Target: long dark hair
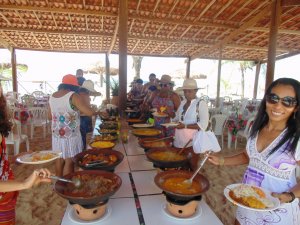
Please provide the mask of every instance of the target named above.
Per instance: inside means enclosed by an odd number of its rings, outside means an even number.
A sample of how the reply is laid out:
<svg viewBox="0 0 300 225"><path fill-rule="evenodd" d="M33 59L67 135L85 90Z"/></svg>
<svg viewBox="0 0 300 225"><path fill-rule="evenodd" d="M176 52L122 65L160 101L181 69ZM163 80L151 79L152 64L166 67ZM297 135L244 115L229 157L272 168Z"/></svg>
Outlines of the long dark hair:
<svg viewBox="0 0 300 225"><path fill-rule="evenodd" d="M58 90L68 90L76 92L78 92L79 88L79 86L69 85L71 84L65 84L61 83L58 87Z"/></svg>
<svg viewBox="0 0 300 225"><path fill-rule="evenodd" d="M260 106L258 110L257 115L252 127L250 135L253 139L257 133L259 131L269 122L269 118L266 112L266 96L268 96L273 88L278 85L287 85L292 86L296 94L297 105L296 106L299 110L300 96L300 82L294 79L290 78L281 78L274 81L268 88L261 102ZM278 149L288 141L288 143L283 151L288 151L294 154L300 135L300 114L298 110L290 116L286 124L287 130L281 140L273 149L269 154L270 155L274 153Z"/></svg>
<svg viewBox="0 0 300 225"><path fill-rule="evenodd" d="M0 132L4 137L8 137L10 130L11 132L12 124L9 120L8 111L6 100L6 99L3 94L1 86L0 87L0 121Z"/></svg>

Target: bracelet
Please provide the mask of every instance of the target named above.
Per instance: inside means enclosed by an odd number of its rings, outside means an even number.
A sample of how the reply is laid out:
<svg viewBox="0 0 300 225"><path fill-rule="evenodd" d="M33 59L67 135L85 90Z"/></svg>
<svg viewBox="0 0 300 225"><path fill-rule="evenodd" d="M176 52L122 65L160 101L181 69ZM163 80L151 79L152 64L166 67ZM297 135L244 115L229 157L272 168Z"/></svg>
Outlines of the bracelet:
<svg viewBox="0 0 300 225"><path fill-rule="evenodd" d="M289 203L293 202L296 197L294 193L292 192L283 192L283 194L287 194L291 196L290 197L293 199L288 202Z"/></svg>
<svg viewBox="0 0 300 225"><path fill-rule="evenodd" d="M225 160L223 156L220 156L219 159L219 166L224 166L224 164Z"/></svg>

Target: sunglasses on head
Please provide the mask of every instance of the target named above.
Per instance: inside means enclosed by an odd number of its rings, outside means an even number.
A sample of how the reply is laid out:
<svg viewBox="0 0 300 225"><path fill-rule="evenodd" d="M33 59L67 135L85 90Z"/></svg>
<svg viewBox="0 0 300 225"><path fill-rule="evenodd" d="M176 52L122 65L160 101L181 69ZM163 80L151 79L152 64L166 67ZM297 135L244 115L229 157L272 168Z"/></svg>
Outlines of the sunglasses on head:
<svg viewBox="0 0 300 225"><path fill-rule="evenodd" d="M160 84L160 87L168 87L169 84Z"/></svg>
<svg viewBox="0 0 300 225"><path fill-rule="evenodd" d="M281 98L277 95L273 93L270 93L270 94L266 96L266 101L270 104L276 104L280 102L278 101L281 101L282 105L286 107L293 107L297 105L297 100L293 97L288 96Z"/></svg>

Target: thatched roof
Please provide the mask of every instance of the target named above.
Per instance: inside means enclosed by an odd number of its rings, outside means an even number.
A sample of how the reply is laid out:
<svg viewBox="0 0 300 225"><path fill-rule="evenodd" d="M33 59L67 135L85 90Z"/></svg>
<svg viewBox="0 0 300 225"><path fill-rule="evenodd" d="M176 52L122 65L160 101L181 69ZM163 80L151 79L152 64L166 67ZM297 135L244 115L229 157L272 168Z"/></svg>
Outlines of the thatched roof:
<svg viewBox="0 0 300 225"><path fill-rule="evenodd" d="M271 9L272 0L128 0L128 54L138 55L198 57L205 58L219 58L219 47L223 46L223 53L222 58L226 59L249 60L263 60L267 58ZM106 53L118 53L119 49L118 43L119 39L119 0L0 0L0 47L13 47L19 49L25 49L70 52ZM279 27L278 44L276 55L300 53L300 6L292 6L300 2L296 0L282 0L282 12L281 23Z"/></svg>

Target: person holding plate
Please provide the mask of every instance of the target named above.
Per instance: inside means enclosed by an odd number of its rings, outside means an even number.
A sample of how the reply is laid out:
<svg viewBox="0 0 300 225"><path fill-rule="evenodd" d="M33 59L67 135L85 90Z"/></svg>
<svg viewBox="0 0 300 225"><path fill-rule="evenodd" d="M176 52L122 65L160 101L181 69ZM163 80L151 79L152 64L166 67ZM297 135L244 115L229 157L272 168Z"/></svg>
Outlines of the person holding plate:
<svg viewBox="0 0 300 225"><path fill-rule="evenodd" d="M175 128L175 137L173 145L177 148L183 148L189 140L194 138L195 133L199 130L205 131L207 128L209 120L209 114L208 107L205 101L201 101L196 95L198 90L197 83L194 79L189 78L183 81L183 86L179 89L183 90L184 96L184 100L182 100L178 109L176 112L176 117L172 120L179 123ZM192 169L195 169L197 167L198 157L193 153L191 164ZM188 148L192 146L192 142L189 143ZM189 152L193 152L191 147Z"/></svg>
<svg viewBox="0 0 300 225"><path fill-rule="evenodd" d="M18 195L18 191L28 189L33 186L37 185L41 182L50 182L52 181L46 177L50 177L50 171L46 169L42 169L33 171L29 177L22 181L18 181L14 180L14 175L10 166L10 162L8 159L8 153L6 148L5 139L8 136L12 129L12 124L9 120L8 111L6 101L2 91L1 82L0 85L0 224L7 225L15 225L15 208L17 200Z"/></svg>
<svg viewBox="0 0 300 225"><path fill-rule="evenodd" d="M154 118L154 123L156 128L161 128L161 124L170 122L170 118L174 118L175 117L175 113L178 108L180 104L180 98L175 92L171 90L171 76L167 75L162 75L159 86L160 86L160 89L152 93L150 98L148 102L152 107L158 109L156 110L158 111L153 114ZM168 136L172 133L167 131L166 131L166 135Z"/></svg>
<svg viewBox="0 0 300 225"><path fill-rule="evenodd" d="M213 155L209 156L209 160L213 165L230 166L248 164L242 183L260 187L271 192L273 196L278 198L281 203L277 209L268 211L260 211L250 210L244 207L237 208L235 225L255 224L282 225L300 225L300 210L299 206L300 186L296 179L296 168L300 163L300 146L299 142L300 132L300 115L299 111L300 99L300 85L299 81L289 78L280 78L273 82L266 91L255 120L251 129L250 136L247 142L246 149L242 152L233 156L221 157L217 155Z"/></svg>

